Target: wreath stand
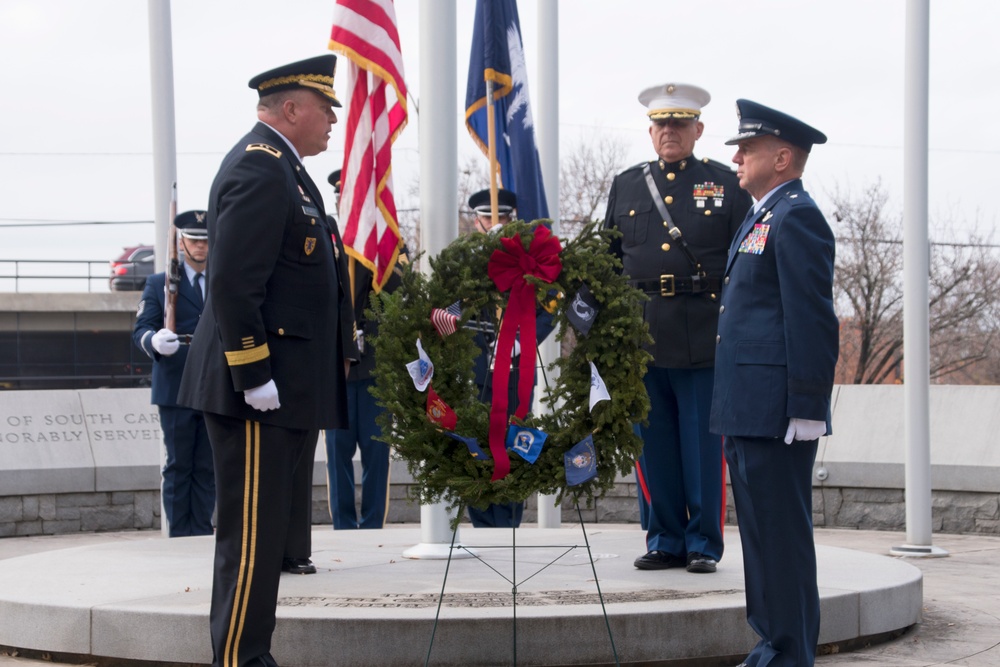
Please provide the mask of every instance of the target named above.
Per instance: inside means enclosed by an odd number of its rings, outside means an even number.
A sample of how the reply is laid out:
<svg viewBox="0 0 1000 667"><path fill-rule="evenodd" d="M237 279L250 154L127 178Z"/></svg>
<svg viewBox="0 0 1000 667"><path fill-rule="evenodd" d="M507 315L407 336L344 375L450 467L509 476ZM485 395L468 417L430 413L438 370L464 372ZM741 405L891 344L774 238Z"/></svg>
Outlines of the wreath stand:
<svg viewBox="0 0 1000 667"><path fill-rule="evenodd" d="M476 559L511 585L512 609L512 634L513 666L517 666L517 596L519 587L576 549L585 548L589 559L616 667L620 664L601 589L580 506L577 503L576 508L585 544L569 544L518 546L516 542L516 526L511 529L512 542L510 546L478 545L455 545L458 527L456 522L453 532L430 640L424 666L428 667L440 616L451 560L456 550ZM521 580L517 579L516 557L518 548L523 549L559 548L566 549L549 562ZM476 550L498 549L512 549L512 572L510 578L482 559ZM458 517L465 513L465 505L459 508Z"/></svg>

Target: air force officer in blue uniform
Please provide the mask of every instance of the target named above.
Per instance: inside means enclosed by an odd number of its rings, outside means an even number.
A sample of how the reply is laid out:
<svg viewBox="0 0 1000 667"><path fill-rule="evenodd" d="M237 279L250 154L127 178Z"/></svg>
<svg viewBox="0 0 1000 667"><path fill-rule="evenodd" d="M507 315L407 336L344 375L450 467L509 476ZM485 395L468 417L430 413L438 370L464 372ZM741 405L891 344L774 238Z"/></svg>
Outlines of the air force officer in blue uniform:
<svg viewBox="0 0 1000 667"><path fill-rule="evenodd" d="M812 526L812 473L819 438L829 433L830 402L838 353L838 322L833 306L834 235L800 180L812 145L826 142L824 134L789 115L747 100L738 100L739 134L726 143L739 146L733 158L741 184L757 202L736 235L728 256L721 301L710 428L723 437L743 548L748 622L761 639L742 664L747 667L808 667L813 665L819 628L819 600Z"/></svg>
<svg viewBox="0 0 1000 667"><path fill-rule="evenodd" d="M164 328L165 272L148 277L138 308L132 339L153 361L151 403L158 406L166 454L162 477L162 500L170 538L213 534L212 517L215 505L215 488L212 453L204 419L201 412L177 405L177 398L188 351L188 344L202 313L208 241L205 211L187 211L176 216L175 222L184 259L175 304L175 331Z"/></svg>

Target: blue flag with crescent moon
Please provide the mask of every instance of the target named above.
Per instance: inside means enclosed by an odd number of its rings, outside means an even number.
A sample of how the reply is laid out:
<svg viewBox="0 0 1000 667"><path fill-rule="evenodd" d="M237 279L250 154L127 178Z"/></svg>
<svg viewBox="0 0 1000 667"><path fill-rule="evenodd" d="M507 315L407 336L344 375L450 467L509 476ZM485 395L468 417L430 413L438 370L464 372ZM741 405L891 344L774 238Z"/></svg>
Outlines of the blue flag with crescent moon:
<svg viewBox="0 0 1000 667"><path fill-rule="evenodd" d="M466 126L483 153L489 155L486 79L493 81L494 114L496 123L496 153L500 171L500 186L515 193L517 197L517 217L527 221L549 217L534 134L534 124L529 102L527 74L517 8L515 0L477 0L466 100Z"/></svg>

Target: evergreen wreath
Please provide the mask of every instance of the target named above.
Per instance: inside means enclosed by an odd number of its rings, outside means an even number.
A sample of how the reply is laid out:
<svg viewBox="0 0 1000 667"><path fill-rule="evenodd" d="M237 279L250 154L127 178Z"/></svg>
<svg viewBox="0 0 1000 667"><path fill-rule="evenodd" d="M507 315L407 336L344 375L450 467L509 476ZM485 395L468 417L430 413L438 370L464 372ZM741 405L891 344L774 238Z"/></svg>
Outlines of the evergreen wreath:
<svg viewBox="0 0 1000 667"><path fill-rule="evenodd" d="M642 379L651 356L642 347L651 340L643 320L642 303L648 297L630 286L620 274L620 260L608 251L611 238L620 232L602 229L592 222L574 239L562 242L560 276L551 284L527 277L535 285L539 304L548 299L558 341L576 333L576 342L570 354L554 361L560 372L554 386L536 385L548 414L529 415L517 424L539 429L548 435L539 458L532 464L511 453L509 475L493 482L494 460L475 460L464 443L446 435L441 427L427 419L427 391L417 391L405 365L416 358L418 339L434 365L433 390L453 409L458 419L453 433L476 438L487 450L490 406L482 402L473 374L473 362L481 352L474 339L475 333L464 325L482 313L496 313L507 304L508 293L500 293L486 271L493 252L501 247L501 239L519 235L526 251L542 221L505 224L499 232L467 235L454 241L432 260L430 278L406 266L400 288L373 300L371 315L378 320L378 333L371 341L377 350L374 395L385 410L379 418L383 439L405 460L417 486L411 494L422 503L447 502L451 509L464 504L484 509L488 504L522 501L534 493L555 494L557 505L568 499L589 504L612 488L618 473L630 473L643 445L632 424L646 419L650 405ZM563 454L592 433L598 474L592 480L567 487ZM587 336L578 334L568 320L564 308L585 283L596 299L599 311ZM460 300L462 313L456 331L442 338L430 320L432 308L444 308ZM589 408L591 360L597 366L612 399Z"/></svg>

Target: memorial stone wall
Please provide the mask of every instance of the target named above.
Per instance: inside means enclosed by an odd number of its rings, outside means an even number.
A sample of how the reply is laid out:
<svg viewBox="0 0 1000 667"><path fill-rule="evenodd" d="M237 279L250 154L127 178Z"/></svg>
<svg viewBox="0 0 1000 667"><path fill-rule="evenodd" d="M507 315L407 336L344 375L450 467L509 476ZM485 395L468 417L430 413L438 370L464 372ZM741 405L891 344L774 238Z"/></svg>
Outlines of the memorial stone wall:
<svg viewBox="0 0 1000 667"><path fill-rule="evenodd" d="M0 537L79 532L160 529L160 477L162 438L156 407L149 404L149 389L91 389L43 391L0 391ZM901 530L905 529L905 434L903 430L903 388L898 386L842 386L835 389L833 408L834 435L821 440L814 475L814 523L819 527ZM949 387L931 387L931 447L932 527L936 532L1000 534L1000 449L992 443L1000 427L1000 387ZM638 523L637 489L633 475L621 477L615 488L589 508L562 507L563 523L610 523ZM391 462L388 523L418 523L421 509L410 497L412 480L403 461ZM324 441L321 432L314 471L313 524L329 524ZM524 521L537 521L537 504L532 497L526 504ZM360 502L361 462L354 461ZM727 522L736 523L730 493Z"/></svg>

